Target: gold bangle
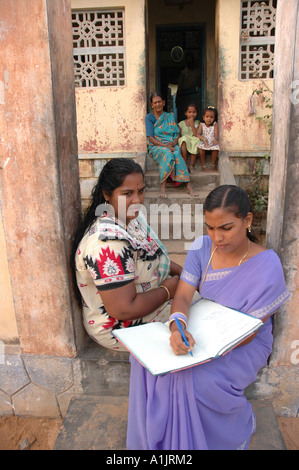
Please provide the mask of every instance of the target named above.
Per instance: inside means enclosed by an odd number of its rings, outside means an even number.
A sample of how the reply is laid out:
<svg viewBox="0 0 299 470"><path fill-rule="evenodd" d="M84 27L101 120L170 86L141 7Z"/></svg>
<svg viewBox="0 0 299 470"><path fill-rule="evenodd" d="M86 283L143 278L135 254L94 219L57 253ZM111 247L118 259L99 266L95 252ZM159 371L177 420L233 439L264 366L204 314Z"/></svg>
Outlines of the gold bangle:
<svg viewBox="0 0 299 470"><path fill-rule="evenodd" d="M171 296L170 293L169 289L164 285L161 284L159 287L160 288L162 288L166 290L168 296L167 301L169 301Z"/></svg>

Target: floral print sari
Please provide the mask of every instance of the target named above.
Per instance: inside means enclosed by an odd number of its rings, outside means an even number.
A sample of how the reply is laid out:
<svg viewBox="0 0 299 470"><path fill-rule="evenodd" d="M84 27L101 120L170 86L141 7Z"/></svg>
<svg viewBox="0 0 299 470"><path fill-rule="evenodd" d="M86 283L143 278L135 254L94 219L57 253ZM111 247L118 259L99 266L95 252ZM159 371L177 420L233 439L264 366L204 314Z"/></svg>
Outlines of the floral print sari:
<svg viewBox="0 0 299 470"><path fill-rule="evenodd" d="M167 251L147 224L142 215L131 221L128 226L106 213L96 220L79 244L75 258L77 283L83 300L83 318L84 326L89 336L95 341L105 347L112 349L125 350L111 333L113 329L133 326L153 321L165 321L169 318L170 303L166 302L150 314L142 318L129 321L122 321L112 318L107 312L101 297L101 291L118 288L131 282L135 282L137 294L158 287L169 274L170 262Z"/></svg>

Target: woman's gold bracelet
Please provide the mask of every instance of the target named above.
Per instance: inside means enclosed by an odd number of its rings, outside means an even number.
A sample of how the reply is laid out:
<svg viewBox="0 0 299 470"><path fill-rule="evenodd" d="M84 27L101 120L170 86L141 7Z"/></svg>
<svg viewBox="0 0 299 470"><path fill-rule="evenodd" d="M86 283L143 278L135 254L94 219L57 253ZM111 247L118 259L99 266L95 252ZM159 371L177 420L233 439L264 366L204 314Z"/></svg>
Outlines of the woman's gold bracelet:
<svg viewBox="0 0 299 470"><path fill-rule="evenodd" d="M166 290L168 296L167 301L169 301L171 296L170 293L169 289L164 285L161 284L159 287L160 288L162 288Z"/></svg>

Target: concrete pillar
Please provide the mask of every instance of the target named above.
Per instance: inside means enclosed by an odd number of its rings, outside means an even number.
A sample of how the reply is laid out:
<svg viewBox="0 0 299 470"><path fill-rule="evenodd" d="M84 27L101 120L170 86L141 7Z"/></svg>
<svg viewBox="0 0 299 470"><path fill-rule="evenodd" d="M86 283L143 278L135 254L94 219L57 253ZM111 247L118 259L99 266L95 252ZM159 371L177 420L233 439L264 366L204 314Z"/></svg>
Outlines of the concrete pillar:
<svg viewBox="0 0 299 470"><path fill-rule="evenodd" d="M80 214L80 196L77 152L75 100L72 53L71 10L70 0L12 0L0 3L0 149L1 207L14 303L22 353L73 357L82 343L84 335L81 323L81 313L74 300L69 267L69 259L71 239Z"/></svg>
<svg viewBox="0 0 299 470"><path fill-rule="evenodd" d="M299 379L299 251L299 165L299 19L298 0L278 1L275 59L274 99L272 131L270 181L269 202L267 226L267 245L275 250L280 256L286 277L287 286L291 296L290 300L280 308L279 313L275 316L274 329L275 340L266 387L273 385L277 399L275 405L279 414L290 416L297 416L299 405L298 391Z"/></svg>
<svg viewBox="0 0 299 470"><path fill-rule="evenodd" d="M274 101L273 116L270 178L270 188L269 211L267 226L268 235L267 240L268 245L277 251L281 258L285 271L288 288L292 296L291 299L276 318L276 339L272 361L281 365L290 365L293 349L294 341L298 340L298 363L299 361L299 221L299 168L298 163L299 157L299 21L298 0L290 0L278 3L275 60Z"/></svg>

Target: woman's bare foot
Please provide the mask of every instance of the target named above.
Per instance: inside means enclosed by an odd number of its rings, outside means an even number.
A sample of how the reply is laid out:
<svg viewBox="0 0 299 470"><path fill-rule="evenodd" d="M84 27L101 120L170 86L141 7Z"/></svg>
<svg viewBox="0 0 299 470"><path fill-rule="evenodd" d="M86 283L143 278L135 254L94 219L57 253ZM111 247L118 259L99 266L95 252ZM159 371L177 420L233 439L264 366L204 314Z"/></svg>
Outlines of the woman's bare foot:
<svg viewBox="0 0 299 470"><path fill-rule="evenodd" d="M188 193L193 197L197 197L199 194L195 192L194 191L190 183L187 183L186 187L187 193Z"/></svg>

